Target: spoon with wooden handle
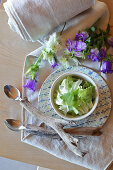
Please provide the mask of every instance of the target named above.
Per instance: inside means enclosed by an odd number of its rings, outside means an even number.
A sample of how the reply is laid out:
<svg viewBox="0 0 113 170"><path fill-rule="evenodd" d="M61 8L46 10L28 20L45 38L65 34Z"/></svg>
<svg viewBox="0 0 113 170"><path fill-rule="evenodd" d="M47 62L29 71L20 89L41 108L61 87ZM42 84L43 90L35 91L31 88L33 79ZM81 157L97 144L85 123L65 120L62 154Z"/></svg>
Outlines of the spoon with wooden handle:
<svg viewBox="0 0 113 170"><path fill-rule="evenodd" d="M45 127L30 125L32 124L28 124L25 126L23 125L21 121L13 119L6 119L4 122L5 124L10 130L15 131L19 131L24 130L29 133L35 135L41 136L45 136L50 137L56 139L60 139L59 135L57 133L56 134L54 130L50 130L43 128Z"/></svg>
<svg viewBox="0 0 113 170"><path fill-rule="evenodd" d="M64 128L64 130L67 134L68 133L76 135L87 135L96 136L100 136L102 133L101 128L102 130L102 126L98 127L80 127ZM4 91L7 97L14 100L21 100L19 101L23 100L20 98L20 92L17 88L10 85L6 85L5 87L4 85ZM14 127L12 127L12 123L14 125L15 123L17 127L18 123L19 125L18 129L19 128L21 127L22 129L22 125L21 122L16 121L18 122L15 121L17 120L11 120L7 119L10 121L5 121L6 126L10 128L12 130L14 130ZM46 132L47 133L54 134L52 133L56 134L56 133L53 129L50 133L50 131L49 132L47 131L46 130L44 127L43 130L38 128L40 128L41 127L36 127L35 126L36 130L35 130L31 128L35 128L31 125L28 126L30 127L26 127L28 128L35 131L34 133L36 133L37 129L38 131L39 133L40 129L42 131L44 132L45 130ZM25 130L25 127L23 127L24 128ZM15 130L17 130L16 128Z"/></svg>
<svg viewBox="0 0 113 170"><path fill-rule="evenodd" d="M87 152L84 152L78 148L79 140L78 138L72 135L69 134L71 133L66 133L64 129L65 125L66 125L70 123L65 120L61 119L57 119L47 114L45 114L39 109L38 109L31 104L27 99L28 98L21 99L20 95L20 91L17 88L10 85L6 85L4 88L4 91L6 95L10 98L14 100L19 100L22 107L24 107L29 113L30 114L34 117L40 120L46 124L48 126L55 130L55 131L65 143L66 144L67 144L69 149L75 154L81 157L84 157Z"/></svg>
<svg viewBox="0 0 113 170"><path fill-rule="evenodd" d="M32 124L28 124L25 126L23 125L21 121L13 119L6 119L4 122L7 127L11 130L16 131L24 130L31 134L34 134L40 136L46 136L59 139L60 138L58 134L52 129L48 129L50 130L43 128L45 127L30 125ZM75 127L73 128L64 128L64 131L71 134L76 135L74 136L80 135L85 136L89 135L94 136L99 136L103 133L99 130L101 130L101 127L97 128L93 127L88 128L86 127Z"/></svg>

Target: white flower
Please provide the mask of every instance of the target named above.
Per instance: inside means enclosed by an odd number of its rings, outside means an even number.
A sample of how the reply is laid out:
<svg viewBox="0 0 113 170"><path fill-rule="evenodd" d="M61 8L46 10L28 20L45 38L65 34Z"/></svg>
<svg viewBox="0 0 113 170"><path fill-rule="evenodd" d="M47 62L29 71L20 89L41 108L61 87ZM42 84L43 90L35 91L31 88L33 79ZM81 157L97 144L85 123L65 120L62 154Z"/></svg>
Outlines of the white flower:
<svg viewBox="0 0 113 170"><path fill-rule="evenodd" d="M45 48L47 52L51 52L50 51L53 53L55 53L61 49L60 35L59 37L57 33L53 33L50 37L48 41L45 42Z"/></svg>
<svg viewBox="0 0 113 170"><path fill-rule="evenodd" d="M48 52L45 50L42 51L43 57L43 59L49 61L47 62L51 62L53 59L53 54L50 52Z"/></svg>
<svg viewBox="0 0 113 170"><path fill-rule="evenodd" d="M62 65L66 67L69 67L69 63L67 58L65 57L61 57L60 60L59 60Z"/></svg>

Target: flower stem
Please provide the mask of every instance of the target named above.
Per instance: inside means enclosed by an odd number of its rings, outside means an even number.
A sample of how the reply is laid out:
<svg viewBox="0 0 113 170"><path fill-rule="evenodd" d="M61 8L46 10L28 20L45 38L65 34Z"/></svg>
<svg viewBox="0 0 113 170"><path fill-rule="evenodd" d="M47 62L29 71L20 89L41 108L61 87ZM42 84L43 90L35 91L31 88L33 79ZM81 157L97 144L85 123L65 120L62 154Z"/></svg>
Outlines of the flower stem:
<svg viewBox="0 0 113 170"><path fill-rule="evenodd" d="M60 33L61 36L63 32L66 25L66 23L65 21L63 28Z"/></svg>
<svg viewBox="0 0 113 170"><path fill-rule="evenodd" d="M102 65L102 60L100 60L100 70Z"/></svg>
<svg viewBox="0 0 113 170"><path fill-rule="evenodd" d="M38 58L34 65L37 65L39 61L43 54L41 52L41 54Z"/></svg>

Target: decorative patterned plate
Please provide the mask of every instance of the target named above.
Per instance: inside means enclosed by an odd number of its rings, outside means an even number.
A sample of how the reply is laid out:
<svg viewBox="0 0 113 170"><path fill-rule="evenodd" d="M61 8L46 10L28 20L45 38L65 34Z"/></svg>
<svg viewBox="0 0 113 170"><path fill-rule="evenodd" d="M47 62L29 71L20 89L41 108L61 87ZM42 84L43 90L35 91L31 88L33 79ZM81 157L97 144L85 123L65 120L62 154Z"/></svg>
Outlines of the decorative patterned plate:
<svg viewBox="0 0 113 170"><path fill-rule="evenodd" d="M50 98L50 90L52 85L56 78L60 76L60 75L69 71L76 71L84 73L91 77L95 82L99 88L99 103L95 111L91 115L84 119L78 121L74 121L75 123L76 124L72 126L74 127L78 127L76 126L85 127L97 127L103 125L106 121L109 116L111 109L111 96L109 88L106 83L101 76L92 70L88 68L79 66L77 67L61 68L58 70L49 75L45 81L44 82L40 90L39 95L39 104L41 111L42 111L46 114L48 114L54 117L62 119L61 118L61 117L57 115L51 105ZM67 126L70 127L70 125Z"/></svg>

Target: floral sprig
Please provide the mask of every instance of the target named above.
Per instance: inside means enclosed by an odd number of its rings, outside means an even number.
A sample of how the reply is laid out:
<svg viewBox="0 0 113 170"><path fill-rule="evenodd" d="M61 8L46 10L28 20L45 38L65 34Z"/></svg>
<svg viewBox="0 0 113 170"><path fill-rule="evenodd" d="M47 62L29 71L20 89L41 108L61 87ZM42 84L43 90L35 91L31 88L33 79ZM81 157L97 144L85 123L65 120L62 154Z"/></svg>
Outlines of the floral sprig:
<svg viewBox="0 0 113 170"><path fill-rule="evenodd" d="M50 36L49 40L45 42L44 47L46 47L42 50L41 55L40 55L35 63L31 65L25 74L26 75L26 79L28 79L26 85L24 85L24 87L34 91L36 90L36 85L38 78L38 72L40 67L40 63L42 59L45 60L47 60L50 64L53 69L57 66L58 66L57 62L55 61L57 60L56 57L57 50L58 52L61 48L61 44L59 36L58 37L56 33L54 33L54 34Z"/></svg>
<svg viewBox="0 0 113 170"><path fill-rule="evenodd" d="M88 59L94 62L100 62L100 71L104 73L109 73L111 74L113 72L112 67L113 60L112 55L108 53L108 50L111 45L113 48L113 37L109 37L109 33L110 29L109 24L106 30L107 31L104 31L98 28L97 25L100 19L94 24L94 25L89 28L88 28L81 32L78 32L75 36L74 40L72 40L68 39L66 43L66 48L63 52L62 57L59 58L57 55L57 52L62 49L61 36L55 33L50 36L49 40L45 42L44 49L43 49L41 54L38 58L36 62L30 66L26 73L28 79L26 85L24 85L24 87L34 91L36 90L36 83L38 79L38 73L40 66L41 59L42 60L47 60L50 64L53 69L57 66L58 66L58 62L64 66L68 67L69 65L69 59L73 60L76 64L76 65L80 64L79 59L84 59L82 60Z"/></svg>
<svg viewBox="0 0 113 170"><path fill-rule="evenodd" d="M109 24L108 26L106 30L107 31L104 31L98 28L97 25L98 21L97 23L93 25L93 26L89 28L84 31L80 32L75 35L75 38L72 42L69 38L67 41L67 48L70 54L72 54L72 58L73 56L73 55L78 58L87 59L91 59L94 63L95 61L100 62L100 67L101 65L100 71L104 73L111 73L113 72L112 67L113 59L111 54L108 54L108 50L111 45L113 48L113 37L109 37L109 33L110 29Z"/></svg>

